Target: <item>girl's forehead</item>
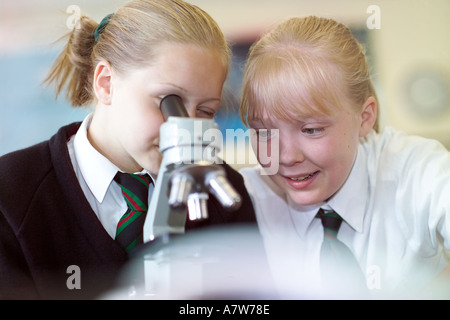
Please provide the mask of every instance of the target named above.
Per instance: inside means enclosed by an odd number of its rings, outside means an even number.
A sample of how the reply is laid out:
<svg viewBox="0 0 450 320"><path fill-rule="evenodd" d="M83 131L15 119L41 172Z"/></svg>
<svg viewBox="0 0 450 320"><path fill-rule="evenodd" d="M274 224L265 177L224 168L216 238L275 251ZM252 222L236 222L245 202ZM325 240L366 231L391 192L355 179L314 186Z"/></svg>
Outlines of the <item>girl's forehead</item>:
<svg viewBox="0 0 450 320"><path fill-rule="evenodd" d="M253 113L248 115L247 120L251 127L279 127L285 124L290 126L292 125L297 126L310 123L323 123L332 121L334 114L327 114L320 112L313 111L309 108L303 111L301 106L289 108L272 108L268 106L253 107Z"/></svg>
<svg viewBox="0 0 450 320"><path fill-rule="evenodd" d="M276 91L272 94L270 99L264 99L264 97L259 96L254 96L254 99L249 99L249 104L248 121L257 121L268 122L275 119L291 123L318 121L332 116L337 110L338 106L334 106L330 103L319 99L315 99L307 95L301 96L301 93L293 91L289 94L281 94L277 97Z"/></svg>
<svg viewBox="0 0 450 320"><path fill-rule="evenodd" d="M255 107L256 114L261 112L257 109L267 109L275 112L283 118L290 118L294 115L299 115L304 117L320 115L328 115L332 113L334 109L340 105L346 97L341 76L335 68L331 68L328 64L324 66L318 66L310 67L298 62L286 61L271 57L277 63L269 63L265 64L262 62L274 62L272 61L258 61L248 82L248 89L246 93L253 106L249 108Z"/></svg>

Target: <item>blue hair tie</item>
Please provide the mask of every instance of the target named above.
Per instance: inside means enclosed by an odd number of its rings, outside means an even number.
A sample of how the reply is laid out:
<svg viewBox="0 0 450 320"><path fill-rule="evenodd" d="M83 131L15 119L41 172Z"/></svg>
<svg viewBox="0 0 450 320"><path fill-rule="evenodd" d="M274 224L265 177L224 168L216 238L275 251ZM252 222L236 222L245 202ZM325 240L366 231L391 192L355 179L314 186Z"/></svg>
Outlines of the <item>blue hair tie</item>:
<svg viewBox="0 0 450 320"><path fill-rule="evenodd" d="M98 42L99 37L101 33L103 33L104 30L109 22L111 18L114 14L112 13L103 18L96 29L95 28L94 35L95 41Z"/></svg>

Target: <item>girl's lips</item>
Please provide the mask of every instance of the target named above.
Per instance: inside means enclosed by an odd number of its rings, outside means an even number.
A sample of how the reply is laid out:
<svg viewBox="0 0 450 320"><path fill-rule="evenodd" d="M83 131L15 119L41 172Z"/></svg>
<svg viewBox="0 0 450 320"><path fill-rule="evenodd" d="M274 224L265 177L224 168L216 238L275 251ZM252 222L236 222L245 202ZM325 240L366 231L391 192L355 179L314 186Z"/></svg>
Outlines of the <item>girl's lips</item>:
<svg viewBox="0 0 450 320"><path fill-rule="evenodd" d="M290 186L296 189L301 189L305 188L312 183L320 172L321 171L317 171L307 174L298 175L292 176L283 176L284 178Z"/></svg>

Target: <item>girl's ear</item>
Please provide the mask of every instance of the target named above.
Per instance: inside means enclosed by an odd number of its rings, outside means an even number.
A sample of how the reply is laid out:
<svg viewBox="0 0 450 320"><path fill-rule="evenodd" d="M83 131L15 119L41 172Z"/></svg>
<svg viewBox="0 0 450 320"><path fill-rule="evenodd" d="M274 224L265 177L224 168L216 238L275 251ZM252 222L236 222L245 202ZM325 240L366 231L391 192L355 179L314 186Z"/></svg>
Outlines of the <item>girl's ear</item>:
<svg viewBox="0 0 450 320"><path fill-rule="evenodd" d="M93 85L95 94L99 102L105 105L110 105L112 100L112 84L111 80L112 72L111 65L106 61L102 61L97 64L95 69L94 76L94 81Z"/></svg>
<svg viewBox="0 0 450 320"><path fill-rule="evenodd" d="M372 96L370 96L364 103L362 107L361 118L361 123L360 132L359 136L362 137L366 136L373 128L376 122L377 118L377 100Z"/></svg>

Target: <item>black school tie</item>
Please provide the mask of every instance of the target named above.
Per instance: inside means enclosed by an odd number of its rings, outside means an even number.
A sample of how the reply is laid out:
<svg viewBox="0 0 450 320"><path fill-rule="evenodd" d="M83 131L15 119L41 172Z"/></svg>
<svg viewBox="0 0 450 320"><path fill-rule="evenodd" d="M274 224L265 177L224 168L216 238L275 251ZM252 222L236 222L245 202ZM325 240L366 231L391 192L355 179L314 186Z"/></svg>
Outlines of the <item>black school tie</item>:
<svg viewBox="0 0 450 320"><path fill-rule="evenodd" d="M337 234L343 220L337 213L332 210L319 209L317 216L321 219L324 231L324 237L322 245L320 258L321 274L325 282L327 287L332 289L335 293L341 293L352 296L354 298L367 298L367 288L365 284L365 278L357 261L350 249L343 243L337 239Z"/></svg>
<svg viewBox="0 0 450 320"><path fill-rule="evenodd" d="M151 182L151 178L147 175L138 175L118 172L114 179L120 186L128 207L127 211L121 218L117 226L115 240L128 252L137 245L143 242L143 227L148 207L148 198L149 186Z"/></svg>

